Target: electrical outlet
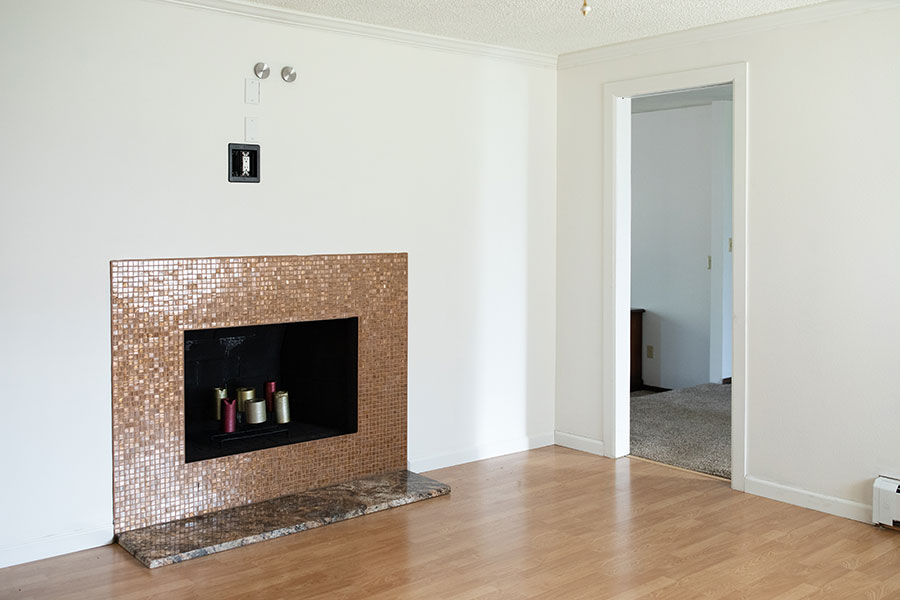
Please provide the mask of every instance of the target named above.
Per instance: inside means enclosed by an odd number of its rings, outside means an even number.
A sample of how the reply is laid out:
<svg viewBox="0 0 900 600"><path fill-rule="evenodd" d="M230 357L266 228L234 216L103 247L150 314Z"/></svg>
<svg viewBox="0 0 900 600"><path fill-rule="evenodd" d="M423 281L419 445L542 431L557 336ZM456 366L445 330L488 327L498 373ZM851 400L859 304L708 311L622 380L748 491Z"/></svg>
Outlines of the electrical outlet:
<svg viewBox="0 0 900 600"><path fill-rule="evenodd" d="M647 345L647 358L652 359L654 358L654 346L652 345Z"/></svg>
<svg viewBox="0 0 900 600"><path fill-rule="evenodd" d="M239 182L260 183L260 146L251 144L242 144L232 143L228 145L228 182Z"/></svg>

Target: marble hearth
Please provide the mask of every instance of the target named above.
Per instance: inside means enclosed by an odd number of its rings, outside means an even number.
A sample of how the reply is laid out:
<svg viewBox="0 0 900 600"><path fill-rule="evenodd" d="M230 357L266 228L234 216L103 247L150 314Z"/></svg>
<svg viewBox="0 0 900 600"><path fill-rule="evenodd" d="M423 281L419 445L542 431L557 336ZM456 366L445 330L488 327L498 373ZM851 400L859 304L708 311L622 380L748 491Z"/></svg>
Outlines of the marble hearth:
<svg viewBox="0 0 900 600"><path fill-rule="evenodd" d="M200 258L113 261L111 267L112 397L113 404L114 528L121 541L143 539L135 531L165 524L159 531L175 531L181 524L206 514L215 522L229 519L228 509L243 510L258 516L272 498L313 498L302 494L339 483L406 472L407 372L407 256L403 254L352 255ZM185 462L184 391L184 330L350 318L358 319L358 422L357 432L205 460ZM291 508L291 518L277 523L279 531L308 527L311 520L345 518ZM176 535L174 556L228 543L219 541L182 552ZM351 502L353 515L371 504L361 495ZM389 503L402 503L411 496L406 490ZM428 494L447 486L427 484ZM405 481L422 482L410 473Z"/></svg>
<svg viewBox="0 0 900 600"><path fill-rule="evenodd" d="M235 548L427 499L449 494L450 486L405 470L356 480L249 505L224 510L209 514L129 531L119 535L118 543L148 568L154 568Z"/></svg>

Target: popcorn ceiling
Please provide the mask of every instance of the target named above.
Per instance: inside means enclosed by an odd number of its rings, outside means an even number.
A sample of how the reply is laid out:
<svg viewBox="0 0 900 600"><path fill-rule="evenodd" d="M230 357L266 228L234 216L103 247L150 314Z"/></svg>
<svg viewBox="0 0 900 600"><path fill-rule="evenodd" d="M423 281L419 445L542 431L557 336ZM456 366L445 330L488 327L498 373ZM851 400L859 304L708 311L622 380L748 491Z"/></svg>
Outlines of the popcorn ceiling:
<svg viewBox="0 0 900 600"><path fill-rule="evenodd" d="M593 10L587 18L581 14L581 0L246 0L250 4L291 9L296 11L468 41L555 55L643 38L820 3L825 0L589 0Z"/></svg>

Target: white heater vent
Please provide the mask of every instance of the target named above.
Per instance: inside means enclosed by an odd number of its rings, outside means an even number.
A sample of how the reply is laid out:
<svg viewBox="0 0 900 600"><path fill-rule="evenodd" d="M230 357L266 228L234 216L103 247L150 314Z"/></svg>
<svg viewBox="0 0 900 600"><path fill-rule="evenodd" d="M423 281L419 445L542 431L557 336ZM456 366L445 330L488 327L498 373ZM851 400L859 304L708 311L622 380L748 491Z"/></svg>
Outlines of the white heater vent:
<svg viewBox="0 0 900 600"><path fill-rule="evenodd" d="M900 480L890 478L881 476L875 480L873 492L873 521L877 524L892 526L900 525Z"/></svg>

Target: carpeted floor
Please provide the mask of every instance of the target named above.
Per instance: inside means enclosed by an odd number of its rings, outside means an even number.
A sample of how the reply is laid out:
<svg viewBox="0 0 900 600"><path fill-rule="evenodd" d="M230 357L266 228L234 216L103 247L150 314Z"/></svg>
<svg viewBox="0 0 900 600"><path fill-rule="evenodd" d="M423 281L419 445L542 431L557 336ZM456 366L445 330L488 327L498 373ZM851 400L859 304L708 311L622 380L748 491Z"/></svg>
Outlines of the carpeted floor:
<svg viewBox="0 0 900 600"><path fill-rule="evenodd" d="M704 473L731 478L731 384L704 384L694 387L647 395L631 394L631 454L640 457Z"/></svg>

